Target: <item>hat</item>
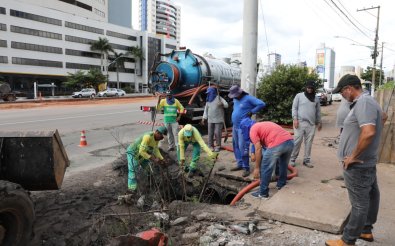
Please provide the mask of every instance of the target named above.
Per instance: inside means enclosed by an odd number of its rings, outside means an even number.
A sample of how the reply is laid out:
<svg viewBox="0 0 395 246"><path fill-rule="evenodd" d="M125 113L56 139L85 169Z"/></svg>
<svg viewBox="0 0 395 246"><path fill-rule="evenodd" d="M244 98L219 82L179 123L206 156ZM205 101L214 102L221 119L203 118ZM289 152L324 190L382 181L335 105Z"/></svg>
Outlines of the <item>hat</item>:
<svg viewBox="0 0 395 246"><path fill-rule="evenodd" d="M165 126L161 126L157 128L156 131L157 131L163 135L167 136L165 135L167 135L167 130Z"/></svg>
<svg viewBox="0 0 395 246"><path fill-rule="evenodd" d="M306 88L310 87L314 88L315 86L315 81L314 80L310 80L308 81L307 81L305 86Z"/></svg>
<svg viewBox="0 0 395 246"><path fill-rule="evenodd" d="M229 91L228 97L230 98L234 98L239 96L241 95L243 91L239 86L240 85L235 85L231 87Z"/></svg>
<svg viewBox="0 0 395 246"><path fill-rule="evenodd" d="M361 82L359 78L355 75L347 74L343 76L339 81L336 88L331 92L334 93L338 93L345 87L351 85L360 85L361 87Z"/></svg>
<svg viewBox="0 0 395 246"><path fill-rule="evenodd" d="M188 124L186 125L185 125L183 129L184 129L184 136L187 137L191 137L193 134L193 130L192 125Z"/></svg>

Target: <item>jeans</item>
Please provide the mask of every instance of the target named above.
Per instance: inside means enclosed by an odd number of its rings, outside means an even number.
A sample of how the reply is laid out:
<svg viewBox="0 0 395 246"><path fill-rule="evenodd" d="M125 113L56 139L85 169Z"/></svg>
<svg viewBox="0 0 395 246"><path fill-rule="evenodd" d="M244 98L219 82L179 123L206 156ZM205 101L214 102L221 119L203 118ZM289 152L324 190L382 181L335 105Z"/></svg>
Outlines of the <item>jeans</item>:
<svg viewBox="0 0 395 246"><path fill-rule="evenodd" d="M248 171L250 170L249 161L249 156L247 152L247 155L244 151L245 142L242 134L242 130L238 128L234 127L233 126L232 135L232 141L234 153L235 158L237 162L237 166L242 168Z"/></svg>
<svg viewBox="0 0 395 246"><path fill-rule="evenodd" d="M347 224L344 229L342 237L343 241L349 244L354 244L359 237L361 233L371 233L374 223L376 222L379 208L380 196L379 188L377 182L376 167L365 168L361 168L353 166L350 166L343 174L352 208ZM362 164L354 164L357 165L364 165Z"/></svg>
<svg viewBox="0 0 395 246"><path fill-rule="evenodd" d="M223 123L208 123L208 147L213 147L213 139L215 134L216 143L216 146L220 147L221 145L221 135L222 131Z"/></svg>
<svg viewBox="0 0 395 246"><path fill-rule="evenodd" d="M165 123L166 129L167 127L168 135L168 140L169 148L176 148L174 147L178 146L178 123L176 122L174 123Z"/></svg>
<svg viewBox="0 0 395 246"><path fill-rule="evenodd" d="M300 120L298 129L294 128L294 137L295 145L291 155L291 161L295 162L299 154L300 148L304 138L305 142L304 155L303 161L304 163L308 163L310 162L312 145L315 134L315 129L316 129L315 125L311 125L308 121L304 121Z"/></svg>
<svg viewBox="0 0 395 246"><path fill-rule="evenodd" d="M277 183L277 187L282 187L286 184L287 176L287 169L291 154L294 147L294 140L287 140L281 144L272 148L268 148L262 153L263 155L261 163L260 176L260 194L263 196L268 196L269 190L269 185L275 165L278 164L279 168L279 177Z"/></svg>

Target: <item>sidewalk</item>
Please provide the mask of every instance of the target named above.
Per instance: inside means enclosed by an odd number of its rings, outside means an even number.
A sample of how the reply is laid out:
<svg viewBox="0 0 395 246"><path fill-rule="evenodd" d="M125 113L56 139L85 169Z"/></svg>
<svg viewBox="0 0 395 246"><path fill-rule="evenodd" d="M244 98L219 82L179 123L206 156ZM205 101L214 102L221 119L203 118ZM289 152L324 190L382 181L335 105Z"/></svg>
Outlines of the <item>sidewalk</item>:
<svg viewBox="0 0 395 246"><path fill-rule="evenodd" d="M303 146L297 161L298 177L289 181L286 187L279 191L275 190L275 183L271 183L270 188L270 199L265 201L253 198L249 193L244 196L244 202L249 204L256 209L263 217L315 230L328 232L338 234L342 231L343 227L351 208L348 197L347 189L342 188L343 182L333 179L343 173L336 156L337 149L333 146L327 146L332 144L338 135L338 129L335 128L335 120L337 108L340 103L335 103L334 105L322 107L323 117L323 127L322 131L316 133L312 151L312 161L315 166L314 168L307 168L301 165L303 154ZM395 239L395 234L393 233L395 226L395 199L393 195L395 188L395 165L387 164L378 164L378 177L381 194L381 199L379 217L374 229L375 241L372 245L394 245ZM222 151L216 166L223 166L227 168L224 172L230 175L237 175L241 177L241 173L232 173L227 170L236 165L232 153Z"/></svg>

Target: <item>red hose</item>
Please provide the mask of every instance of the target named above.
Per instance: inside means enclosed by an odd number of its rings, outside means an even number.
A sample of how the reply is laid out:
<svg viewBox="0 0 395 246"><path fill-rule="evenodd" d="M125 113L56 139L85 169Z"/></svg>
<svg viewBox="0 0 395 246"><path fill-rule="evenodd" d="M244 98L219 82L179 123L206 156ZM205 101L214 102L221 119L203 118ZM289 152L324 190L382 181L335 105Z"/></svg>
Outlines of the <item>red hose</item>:
<svg viewBox="0 0 395 246"><path fill-rule="evenodd" d="M260 184L260 180L254 180L254 181L242 189L235 197L230 204L231 206L235 205L237 201L238 201L248 192L259 185ZM298 172L296 168L290 165L288 165L288 170L292 171L291 172L291 173L287 175L287 180L289 180L297 176ZM278 178L278 176L276 176L276 181Z"/></svg>

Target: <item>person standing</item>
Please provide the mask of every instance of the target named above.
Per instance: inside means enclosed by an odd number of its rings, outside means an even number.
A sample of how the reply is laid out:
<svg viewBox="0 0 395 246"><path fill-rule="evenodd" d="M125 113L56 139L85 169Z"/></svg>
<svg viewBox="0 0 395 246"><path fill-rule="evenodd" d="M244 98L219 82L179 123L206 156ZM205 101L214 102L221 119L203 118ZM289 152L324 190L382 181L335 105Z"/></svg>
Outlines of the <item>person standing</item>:
<svg viewBox="0 0 395 246"><path fill-rule="evenodd" d="M315 96L315 81L307 81L304 92L298 93L295 97L293 101L292 108L292 113L294 133L294 139L295 141L293 150L291 156L290 164L295 167L296 163L295 162L299 154L300 148L304 138L305 143L303 165L310 168L314 167L311 163L311 150L316 128L320 131L322 127L321 118L321 111L319 98Z"/></svg>
<svg viewBox="0 0 395 246"><path fill-rule="evenodd" d="M178 144L177 145L178 129L179 125L178 124L179 119L180 121L181 114L184 110L184 108L180 102L175 98L174 97L170 91L166 91L166 98L161 100L157 108L159 110L164 110L164 123L167 129L169 135L168 138L168 151L173 151Z"/></svg>
<svg viewBox="0 0 395 246"><path fill-rule="evenodd" d="M294 147L294 141L291 134L275 123L268 121L253 124L250 131L250 138L255 148L255 159L256 157L254 172L254 179L258 179L260 177L260 190L251 194L256 198L260 198L264 199L269 197L269 186L274 168L278 165L279 169L279 177L277 183L277 189L280 189L286 185L287 175L287 169L291 154Z"/></svg>
<svg viewBox="0 0 395 246"><path fill-rule="evenodd" d="M352 102L350 106L350 112L345 119L338 149L338 157L343 163L344 170L343 174L351 205L351 212L347 223L344 229L341 239L325 241L327 246L346 245L354 245L357 239L368 241L374 241L372 231L374 222L376 222L379 208L380 196L376 172L376 164L378 160L378 151L383 124L383 113L378 103L370 96L364 95L360 79L354 75L344 75L339 82L333 93L340 92L347 101Z"/></svg>
<svg viewBox="0 0 395 246"><path fill-rule="evenodd" d="M128 147L126 153L128 164L128 191L132 192L136 191L137 187L136 175L136 169L140 166L146 168L150 160L155 163L162 164L163 158L158 147L158 143L167 135L167 130L165 126L161 126L154 132L149 132L145 133L132 143Z"/></svg>
<svg viewBox="0 0 395 246"><path fill-rule="evenodd" d="M203 125L205 120L209 121L208 122L208 146L213 148L213 139L215 134L216 141L216 145L214 149L215 152L219 152L221 147L221 139L222 130L224 123L224 108L228 108L228 104L217 92L218 90L214 87L209 87L207 90L207 96L206 103L203 116L202 123Z"/></svg>
<svg viewBox="0 0 395 246"><path fill-rule="evenodd" d="M262 101L255 97L250 95L241 89L238 85L233 85L230 89L228 96L233 99L233 107L232 118L233 128L232 132L233 146L234 154L238 165L230 170L235 171L244 170L242 176L245 177L250 176L249 156L244 154L244 147L245 145L240 124L241 120L246 117L257 113L264 108L266 104Z"/></svg>
<svg viewBox="0 0 395 246"><path fill-rule="evenodd" d="M196 128L189 124L187 124L179 131L178 136L178 141L179 145L177 149L177 156L181 167L184 171L189 172L187 177L192 178L197 170L197 163L200 158L200 152L202 147L211 159L216 159L219 153L211 151L209 147L205 144L199 132ZM193 154L191 162L189 166L185 166L185 152L189 144L193 145Z"/></svg>

